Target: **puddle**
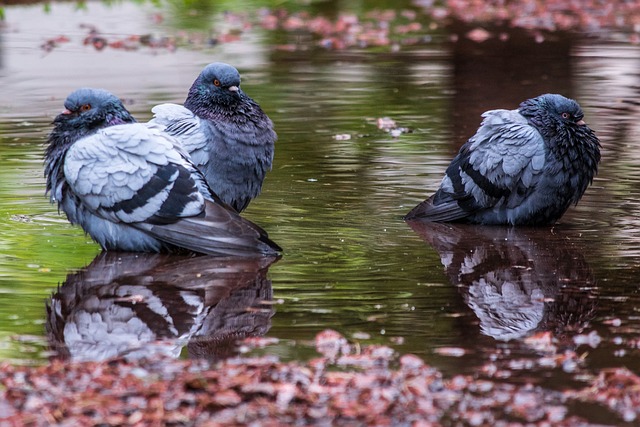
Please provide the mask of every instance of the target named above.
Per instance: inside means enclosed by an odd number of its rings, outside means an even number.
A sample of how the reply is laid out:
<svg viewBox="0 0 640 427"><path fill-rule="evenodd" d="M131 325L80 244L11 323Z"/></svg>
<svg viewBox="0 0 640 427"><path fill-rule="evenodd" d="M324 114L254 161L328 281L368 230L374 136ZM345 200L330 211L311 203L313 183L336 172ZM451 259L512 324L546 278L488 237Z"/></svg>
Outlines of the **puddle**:
<svg viewBox="0 0 640 427"><path fill-rule="evenodd" d="M236 42L132 51L110 48L99 51L82 43L87 31L79 26L99 22L110 38L178 31L170 23L154 21L154 7L125 3L108 6L94 2L78 12L73 5L53 3L45 14L42 6L5 6L6 26L1 43L0 168L0 360L40 365L52 357L93 358L106 353L84 341L72 343L66 334L82 316L116 327L109 316L141 326L138 339L158 344L148 351L170 351L178 357L216 354L216 332L228 319L239 331L221 334L257 335L280 340L267 350L287 360L309 356L295 343L312 339L316 332L331 328L358 342L387 344L402 352L417 354L446 374L469 373L489 362L508 373L504 381L531 381L557 390L605 368L625 366L638 373L640 234L639 79L640 46L569 37L540 43L514 35L505 46L461 40L453 44L439 32L430 41L393 52L306 50L288 52L278 48L282 36L257 27L245 31ZM124 257L112 262L78 229L67 224L43 195L42 150L51 122L69 91L84 85L101 86L121 96L138 120L150 119L150 107L161 102L182 102L192 81L204 65L215 60L233 63L242 71L243 87L274 120L279 137L273 171L267 176L262 195L246 210L246 216L262 226L286 250L283 258L268 268L234 270L210 279L229 294L208 296L205 285L186 285L182 275L212 267L195 259L168 261L161 257ZM461 143L477 129L482 111L492 108L515 108L521 100L547 92L559 92L577 99L604 146L599 174L577 207L572 208L555 227L536 230L446 226L431 228L405 224L400 217L437 188L444 170ZM382 116L411 131L394 136L375 125ZM62 33L71 39L47 53L40 45ZM565 364L559 357L568 351L578 355ZM114 269L127 266L126 281Z"/></svg>

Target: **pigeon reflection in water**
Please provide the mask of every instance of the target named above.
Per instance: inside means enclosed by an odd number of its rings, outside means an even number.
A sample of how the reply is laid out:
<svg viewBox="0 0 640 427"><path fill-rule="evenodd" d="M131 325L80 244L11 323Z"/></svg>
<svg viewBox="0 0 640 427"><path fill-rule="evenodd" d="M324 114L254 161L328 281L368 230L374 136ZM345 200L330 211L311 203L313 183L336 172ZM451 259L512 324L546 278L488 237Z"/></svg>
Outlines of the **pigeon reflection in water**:
<svg viewBox="0 0 640 427"><path fill-rule="evenodd" d="M466 303L479 319L481 332L498 340L505 341L524 338L533 332L550 331L561 337L568 333L579 333L595 314L596 297L594 293L595 281L592 271L584 258L576 240L547 228L524 228L435 223L412 221L408 224L438 252L446 274L453 285L459 287Z"/></svg>
<svg viewBox="0 0 640 427"><path fill-rule="evenodd" d="M69 275L47 304L47 334L52 347L60 357L77 361L102 360L120 356L135 358L163 355L178 357L186 343L189 356L216 360L234 354L236 340L252 336L262 336L269 330L273 314L271 281L267 277L268 268L277 258L229 258L202 256L195 257L158 254L103 252L87 267Z"/></svg>

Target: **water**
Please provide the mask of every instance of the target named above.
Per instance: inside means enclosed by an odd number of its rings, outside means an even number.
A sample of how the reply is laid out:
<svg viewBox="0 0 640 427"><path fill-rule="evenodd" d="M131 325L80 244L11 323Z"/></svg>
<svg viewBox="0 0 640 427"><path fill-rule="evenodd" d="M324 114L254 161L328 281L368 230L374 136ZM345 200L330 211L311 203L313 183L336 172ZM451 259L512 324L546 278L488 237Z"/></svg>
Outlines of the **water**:
<svg viewBox="0 0 640 427"><path fill-rule="evenodd" d="M153 20L156 8L125 3L109 6L92 3L77 12L72 4L52 4L46 14L42 5L7 7L0 73L0 183L0 360L39 364L56 355L77 351L79 359L97 357L101 349L61 344L60 333L73 318L94 311L102 323L138 317L155 326L137 339L154 341L158 351L189 357L208 350L193 350L198 343L211 343L209 357L216 356L215 347L235 324L239 336L264 334L280 341L267 350L288 359L309 357L309 350L296 344L311 340L316 332L330 327L361 343L386 343L401 352L413 352L448 374L473 371L487 362L530 361L511 368L511 381L533 381L557 389L607 367L624 366L638 372L640 236L639 85L640 46L625 43L566 36L540 43L514 32L508 42L450 42L447 31L462 33L467 29L434 30L431 40L391 53L389 49L330 51L311 48L293 52L277 48L296 37L255 27L244 31L239 41L212 45L181 46L174 52L161 48L131 51L109 48L99 51L81 42L86 34L80 23L98 24L111 40L133 34L177 33L173 23ZM187 266L161 257L122 256L118 271L108 271L96 245L58 214L43 195L42 150L51 122L69 91L84 85L104 87L121 96L138 120L150 119L150 108L159 102L182 102L190 84L204 65L215 60L233 63L242 71L243 87L274 120L279 137L273 171L268 175L262 195L246 210L246 216L261 225L285 249L284 258L269 266L247 266L228 261L226 277L207 262ZM547 92L558 92L580 100L586 120L602 139L603 156L599 174L577 207L571 209L555 227L536 230L445 226L427 230L404 223L400 217L435 190L450 159L479 124L481 112L496 107L515 108L521 100ZM586 356L577 369L539 366L536 361L543 352L526 338L544 330L552 332L559 354L568 348ZM168 305L180 298L189 302L169 309L181 321L162 328L147 317L159 310L150 300ZM207 296L202 282L188 288L184 272L207 272L226 293ZM412 131L395 137L377 127L376 118L389 117ZM38 46L61 33L72 39L47 53ZM196 330L194 324L218 306L221 321ZM229 23L215 12L211 20L218 31ZM249 305L255 314L251 321L239 313ZM464 356L452 357L450 348L463 350ZM76 272L94 261L87 273Z"/></svg>

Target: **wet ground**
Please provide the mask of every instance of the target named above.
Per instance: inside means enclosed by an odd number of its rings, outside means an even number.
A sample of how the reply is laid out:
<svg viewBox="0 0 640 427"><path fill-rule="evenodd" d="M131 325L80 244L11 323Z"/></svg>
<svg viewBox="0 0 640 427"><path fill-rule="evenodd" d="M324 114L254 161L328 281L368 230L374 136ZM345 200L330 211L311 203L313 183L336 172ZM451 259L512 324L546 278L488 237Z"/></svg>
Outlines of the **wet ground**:
<svg viewBox="0 0 640 427"><path fill-rule="evenodd" d="M244 19L212 13L215 34L181 30L178 18L162 20L156 8L125 3L109 6L90 2L84 10L65 4L8 7L0 45L0 184L0 360L23 364L47 364L50 358L97 360L119 354L218 358L232 352L233 337L265 336L279 341L262 351L289 360L309 358L314 352L302 344L329 327L358 343L387 344L401 353L414 353L447 375L470 374L489 363L502 372L506 383L530 382L552 390L581 386L604 368L624 366L637 373L640 368L639 223L640 177L639 130L640 47L624 41L563 35L550 36L543 42L517 32L481 43L465 38L468 27L443 28L436 26L419 34L419 42L366 49L327 50L310 45L301 50L290 47L310 42L305 34L243 26ZM215 60L232 63L243 73L243 87L274 120L279 137L273 171L268 176L262 194L245 213L285 249L284 257L275 263L128 255L99 255L99 248L55 211L43 194L42 145L67 93L80 86L101 86L119 95L139 120L149 119L151 106L165 101L181 102L192 81L204 65ZM515 108L521 100L549 91L578 99L604 147L600 172L580 203L553 228L522 229L406 224L401 216L436 189L449 160L480 123L480 113L491 108ZM107 42L126 41L137 50L114 44L98 51L86 25L95 25ZM155 40L172 33L180 43L149 45L127 36L150 34ZM609 413L587 407L577 410L593 422L612 423ZM411 132L392 134L376 125L383 116Z"/></svg>

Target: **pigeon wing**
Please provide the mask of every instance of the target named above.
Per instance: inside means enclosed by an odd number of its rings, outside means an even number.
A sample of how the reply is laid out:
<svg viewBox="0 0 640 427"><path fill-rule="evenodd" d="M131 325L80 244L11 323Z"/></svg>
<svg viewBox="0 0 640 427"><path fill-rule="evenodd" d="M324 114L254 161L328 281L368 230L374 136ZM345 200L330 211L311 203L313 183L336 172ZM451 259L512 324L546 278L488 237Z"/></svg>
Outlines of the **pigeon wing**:
<svg viewBox="0 0 640 427"><path fill-rule="evenodd" d="M174 141L158 130L149 128L142 124L128 124L102 129L95 134L76 142L69 150L65 159L65 175L72 190L92 212L103 218L114 222L131 223L146 221L172 222L181 218L200 214L204 209L204 198L191 174L191 165L174 147Z"/></svg>
<svg viewBox="0 0 640 427"><path fill-rule="evenodd" d="M462 219L478 211L501 207L510 208L518 206L535 188L545 165L545 145L541 134L522 117L517 110L491 110L483 114L484 119L476 134L465 143L447 169L440 187L436 193L411 211L405 218L422 218L433 221L454 221Z"/></svg>
<svg viewBox="0 0 640 427"><path fill-rule="evenodd" d="M163 130L179 140L182 146L189 153L194 164L199 165L205 165L209 160L211 146L208 142L209 137L201 119L188 109L181 105L169 103L165 103L152 107L153 119L147 124L151 127L156 127Z"/></svg>
<svg viewBox="0 0 640 427"><path fill-rule="evenodd" d="M138 228L145 231L159 239L177 246L185 247L194 251L214 255L246 256L261 255L278 256L282 249L270 239L265 231L255 224L241 217L233 210L223 205L206 200L204 215L201 215L182 219L176 223L166 224L143 223L137 224Z"/></svg>

